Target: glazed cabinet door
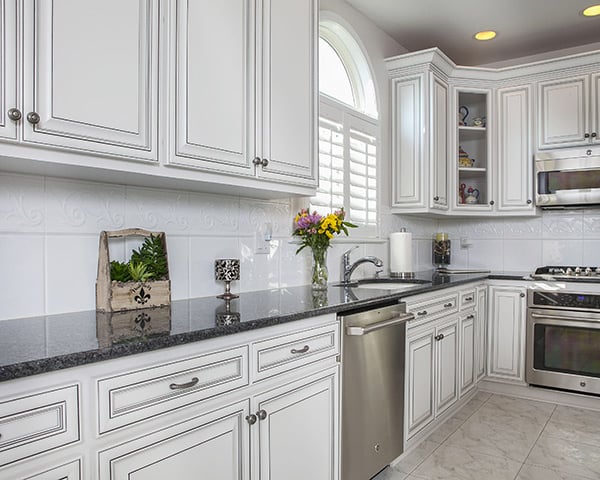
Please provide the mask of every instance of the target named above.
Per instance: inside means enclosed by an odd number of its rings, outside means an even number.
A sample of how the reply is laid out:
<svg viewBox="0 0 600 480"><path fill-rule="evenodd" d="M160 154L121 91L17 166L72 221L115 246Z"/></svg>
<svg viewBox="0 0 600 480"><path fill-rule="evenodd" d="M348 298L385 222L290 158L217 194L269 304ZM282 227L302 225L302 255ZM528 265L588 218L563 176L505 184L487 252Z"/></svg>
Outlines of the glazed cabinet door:
<svg viewBox="0 0 600 480"><path fill-rule="evenodd" d="M318 0L261 0L259 4L258 18L262 27L258 39L257 65L259 82L259 91L257 119L258 130L256 156L258 175L271 180L302 185L317 186L317 131L318 103L317 74Z"/></svg>
<svg viewBox="0 0 600 480"><path fill-rule="evenodd" d="M460 325L460 394L461 396L470 391L475 385L476 374L475 367L476 350L475 337L476 314L474 311L461 316L459 323Z"/></svg>
<svg viewBox="0 0 600 480"><path fill-rule="evenodd" d="M590 99L589 94L589 75L584 75L565 79L545 81L538 84L538 145L539 149L585 145L589 142L589 120Z"/></svg>
<svg viewBox="0 0 600 480"><path fill-rule="evenodd" d="M434 406L434 399L435 379L434 375L435 367L435 328L407 333L406 360L405 399L406 439L433 421L435 415Z"/></svg>
<svg viewBox="0 0 600 480"><path fill-rule="evenodd" d="M189 419L183 422L99 452L98 456L100 480L151 480L173 478L180 480L212 479L227 480L245 480L249 478L249 467L248 424L245 418L249 414L248 406L249 402L245 401L216 411L209 414Z"/></svg>
<svg viewBox="0 0 600 480"><path fill-rule="evenodd" d="M524 382L525 327L526 305L526 291L525 287L499 286L490 286L490 304L489 308L490 316L489 330L488 365L489 370L488 376L497 378Z"/></svg>
<svg viewBox="0 0 600 480"><path fill-rule="evenodd" d="M255 397L254 408L258 421L252 428L252 441L254 456L253 478L264 480L304 480L308 479L337 480L338 476L338 414L338 368L334 367L322 373L268 392Z"/></svg>
<svg viewBox="0 0 600 480"><path fill-rule="evenodd" d="M0 45L0 51L2 54L0 57L0 138L11 139L15 140L17 137L17 127L23 122L22 112L18 104L17 87L17 0L0 0Z"/></svg>
<svg viewBox="0 0 600 480"><path fill-rule="evenodd" d="M436 415L442 412L455 403L458 399L459 358L458 325L458 319L455 317L452 321L436 328L435 344L436 354L436 385L435 408Z"/></svg>
<svg viewBox="0 0 600 480"><path fill-rule="evenodd" d="M430 208L438 210L448 210L448 130L447 126L449 99L448 87L447 83L435 75L431 73L430 78L431 113L430 118L430 143L429 147L430 151L431 180L430 193Z"/></svg>
<svg viewBox="0 0 600 480"><path fill-rule="evenodd" d="M531 89L529 85L499 89L497 93L498 103L498 123L497 195L498 201L497 207L498 211L533 211L535 208L533 204L533 182L532 178L533 170L533 154L530 141L532 124Z"/></svg>
<svg viewBox="0 0 600 480"><path fill-rule="evenodd" d="M487 347L487 292L487 286L482 286L477 288L477 301L475 323L475 341L476 359L475 364L476 376L477 382L484 377L486 373Z"/></svg>
<svg viewBox="0 0 600 480"><path fill-rule="evenodd" d="M105 0L101 2L93 0L24 0L24 121L23 140L42 145L64 147L90 152L157 161L158 49L158 0Z"/></svg>
<svg viewBox="0 0 600 480"><path fill-rule="evenodd" d="M254 89L255 83L254 60L255 31L254 24L254 2L249 0L193 1L179 0L170 3L172 60L173 64L169 70L171 77L170 101L171 131L175 151L170 163L210 170L254 176L254 167L252 163L254 148Z"/></svg>
<svg viewBox="0 0 600 480"><path fill-rule="evenodd" d="M600 143L600 73L598 73L591 76L593 89L592 96L592 108L591 112L592 116L592 124L591 141L596 144Z"/></svg>

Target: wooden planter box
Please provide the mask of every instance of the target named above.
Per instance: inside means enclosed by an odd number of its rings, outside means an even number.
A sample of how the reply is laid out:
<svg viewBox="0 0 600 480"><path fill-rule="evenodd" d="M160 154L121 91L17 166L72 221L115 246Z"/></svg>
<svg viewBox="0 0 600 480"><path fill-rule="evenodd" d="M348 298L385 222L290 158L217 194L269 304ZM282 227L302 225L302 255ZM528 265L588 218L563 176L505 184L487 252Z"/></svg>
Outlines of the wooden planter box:
<svg viewBox="0 0 600 480"><path fill-rule="evenodd" d="M171 315L170 306L127 311L123 312L97 312L96 317L97 337L100 348L106 348L118 344L127 343L135 340L148 339L153 337L162 336L170 332L171 324Z"/></svg>
<svg viewBox="0 0 600 480"><path fill-rule="evenodd" d="M123 282L111 281L110 274L110 263L108 242L109 238L114 238L138 236L147 237L153 235L161 238L166 257L167 253L165 232L153 232L141 229L127 229L118 231L102 231L100 235L99 248L98 271L96 286L96 310L102 312L113 312L169 306L171 302L171 294L170 279L157 281L135 282Z"/></svg>

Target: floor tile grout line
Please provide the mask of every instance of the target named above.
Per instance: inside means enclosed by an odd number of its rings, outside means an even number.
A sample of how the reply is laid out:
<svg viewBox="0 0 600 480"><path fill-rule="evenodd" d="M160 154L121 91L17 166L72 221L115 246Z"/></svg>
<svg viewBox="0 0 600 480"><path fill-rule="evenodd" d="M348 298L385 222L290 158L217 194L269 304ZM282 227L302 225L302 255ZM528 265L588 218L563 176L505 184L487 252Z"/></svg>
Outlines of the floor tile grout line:
<svg viewBox="0 0 600 480"><path fill-rule="evenodd" d="M538 442L545 430L553 415L556 410L557 406L557 404L553 404L553 408L551 413L548 418L533 444L524 460L520 469L519 472L515 478L518 478L518 475L529 458L532 452L538 443Z"/></svg>

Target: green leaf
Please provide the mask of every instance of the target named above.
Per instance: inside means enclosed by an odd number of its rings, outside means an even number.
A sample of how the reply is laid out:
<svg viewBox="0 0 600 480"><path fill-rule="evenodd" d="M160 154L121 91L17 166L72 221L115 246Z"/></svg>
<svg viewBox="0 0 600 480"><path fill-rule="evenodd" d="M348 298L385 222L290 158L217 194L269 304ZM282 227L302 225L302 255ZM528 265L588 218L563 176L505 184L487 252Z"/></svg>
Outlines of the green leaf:
<svg viewBox="0 0 600 480"><path fill-rule="evenodd" d="M131 281L131 277L129 273L129 267L128 263L126 263L115 261L111 261L110 266L110 274L111 280L122 282L126 282Z"/></svg>

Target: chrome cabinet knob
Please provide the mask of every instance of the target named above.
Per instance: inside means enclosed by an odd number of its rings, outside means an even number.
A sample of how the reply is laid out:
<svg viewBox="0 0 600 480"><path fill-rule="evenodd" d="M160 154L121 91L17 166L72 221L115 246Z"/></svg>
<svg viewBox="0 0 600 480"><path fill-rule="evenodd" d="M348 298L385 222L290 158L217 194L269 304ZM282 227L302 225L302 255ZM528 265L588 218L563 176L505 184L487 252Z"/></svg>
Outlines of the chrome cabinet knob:
<svg viewBox="0 0 600 480"><path fill-rule="evenodd" d="M22 114L20 110L16 108L12 108L8 110L7 114L9 119L16 121L20 120L22 118Z"/></svg>
<svg viewBox="0 0 600 480"><path fill-rule="evenodd" d="M257 416L253 414L251 414L245 417L245 418L247 422L251 425L254 425L257 421Z"/></svg>
<svg viewBox="0 0 600 480"><path fill-rule="evenodd" d="M263 409L260 410L256 413L258 414L256 414L259 420L265 420L267 417L267 412Z"/></svg>
<svg viewBox="0 0 600 480"><path fill-rule="evenodd" d="M520 293L520 297L523 298L525 297L525 293Z"/></svg>
<svg viewBox="0 0 600 480"><path fill-rule="evenodd" d="M590 134L589 133L585 133L584 136L584 138L590 138Z"/></svg>
<svg viewBox="0 0 600 480"><path fill-rule="evenodd" d="M527 204L531 204L532 202L531 198L530 200L529 198L526 202Z"/></svg>
<svg viewBox="0 0 600 480"><path fill-rule="evenodd" d="M597 133L596 132L592 132L591 136L592 138L596 138L597 137Z"/></svg>
<svg viewBox="0 0 600 480"><path fill-rule="evenodd" d="M492 200L488 203L492 206L493 206L495 202Z"/></svg>
<svg viewBox="0 0 600 480"><path fill-rule="evenodd" d="M252 162L254 164L252 165L258 166L262 164L262 159L258 157L255 157Z"/></svg>
<svg viewBox="0 0 600 480"><path fill-rule="evenodd" d="M269 162L268 159L264 158L263 158L261 162L261 164L263 168L268 166Z"/></svg>
<svg viewBox="0 0 600 480"><path fill-rule="evenodd" d="M439 201L439 196L434 196L433 199L436 203L437 202Z"/></svg>
<svg viewBox="0 0 600 480"><path fill-rule="evenodd" d="M27 121L32 124L35 125L39 123L40 121L40 116L38 113L34 112L29 112L27 115Z"/></svg>

